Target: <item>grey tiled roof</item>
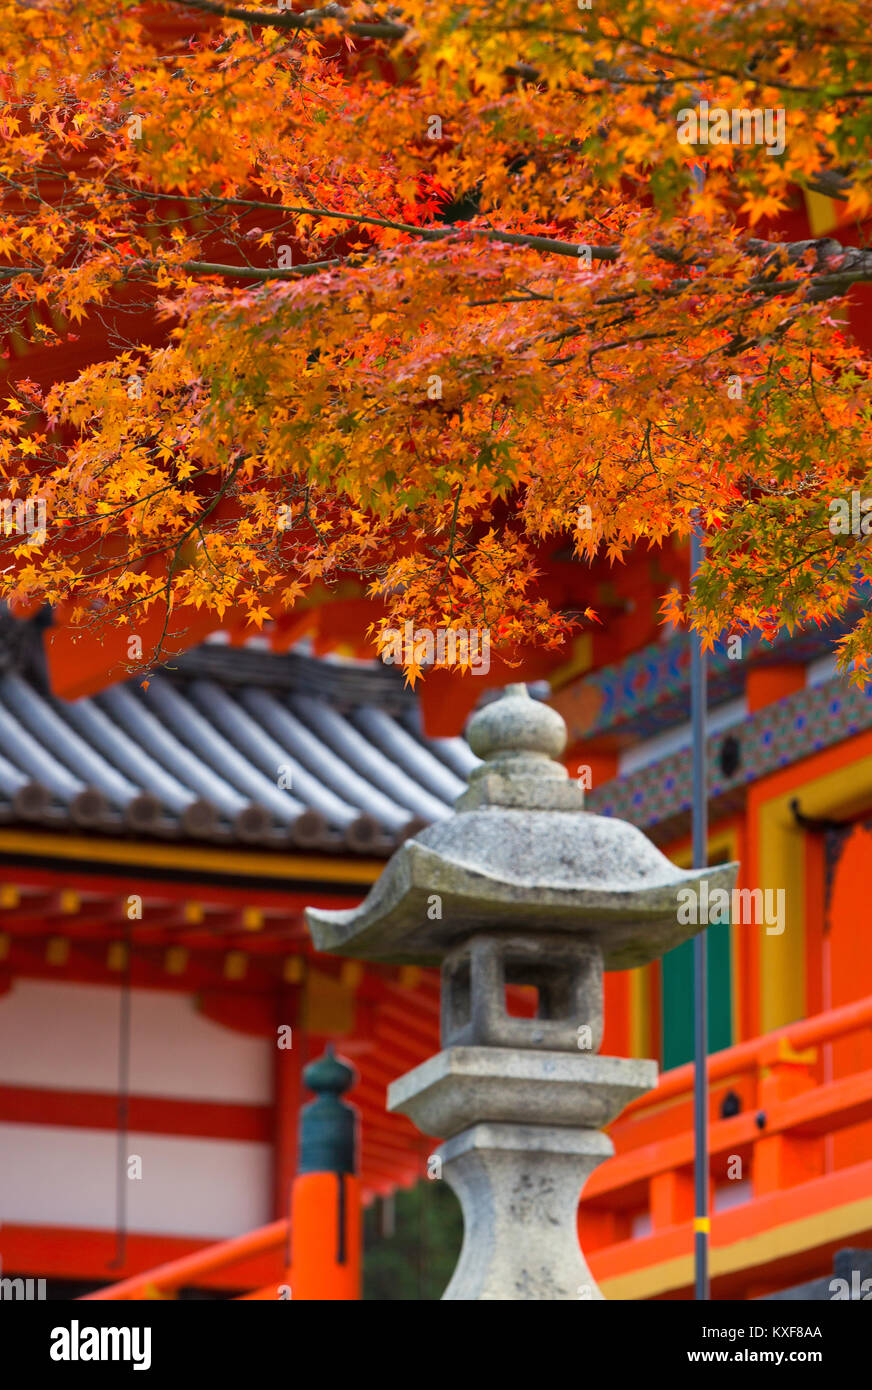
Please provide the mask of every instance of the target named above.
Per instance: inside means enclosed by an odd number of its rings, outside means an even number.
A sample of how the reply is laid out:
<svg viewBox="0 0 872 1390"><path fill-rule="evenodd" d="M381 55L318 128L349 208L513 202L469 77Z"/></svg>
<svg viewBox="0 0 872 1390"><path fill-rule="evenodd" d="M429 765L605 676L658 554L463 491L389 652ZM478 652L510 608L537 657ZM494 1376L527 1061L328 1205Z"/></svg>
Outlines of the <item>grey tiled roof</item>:
<svg viewBox="0 0 872 1390"><path fill-rule="evenodd" d="M92 698L66 703L46 693L39 680L12 668L0 675L0 818L118 833L254 844L385 853L420 826L447 815L477 760L463 739L428 739L421 732L416 699L382 669L346 668L304 657L276 657L237 650L201 648L178 659L172 671L117 685Z"/></svg>

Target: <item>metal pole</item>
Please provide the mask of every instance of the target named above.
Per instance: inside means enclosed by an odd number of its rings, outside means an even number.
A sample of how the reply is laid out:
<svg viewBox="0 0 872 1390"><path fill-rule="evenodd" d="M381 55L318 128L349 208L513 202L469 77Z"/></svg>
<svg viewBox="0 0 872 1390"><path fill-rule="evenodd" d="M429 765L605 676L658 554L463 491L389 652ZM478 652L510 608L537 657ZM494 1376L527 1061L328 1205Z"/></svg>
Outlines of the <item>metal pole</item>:
<svg viewBox="0 0 872 1390"><path fill-rule="evenodd" d="M709 1209L708 1094L707 1058L707 928L694 937L694 1075L695 1299L704 1301L710 1298L708 1255L710 1223ZM693 866L697 869L706 867L708 829L706 759L706 659L700 635L691 632L691 699L693 778L692 832L693 840ZM697 519L691 539L691 586L702 561L703 548Z"/></svg>

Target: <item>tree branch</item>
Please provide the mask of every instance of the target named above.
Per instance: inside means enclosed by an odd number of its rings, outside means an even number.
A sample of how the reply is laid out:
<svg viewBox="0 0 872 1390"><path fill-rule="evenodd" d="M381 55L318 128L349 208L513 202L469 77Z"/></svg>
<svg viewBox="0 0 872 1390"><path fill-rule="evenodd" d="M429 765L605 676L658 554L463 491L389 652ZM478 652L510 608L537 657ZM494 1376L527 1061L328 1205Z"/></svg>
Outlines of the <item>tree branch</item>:
<svg viewBox="0 0 872 1390"><path fill-rule="evenodd" d="M253 10L217 3L213 0L173 0L180 5L211 14L221 18L237 20L258 26L295 31L318 29L326 20L338 21L346 32L362 37L400 39L409 32L409 26L388 21L362 22L349 22L347 13L339 4L329 4L321 8L302 12L265 10Z"/></svg>

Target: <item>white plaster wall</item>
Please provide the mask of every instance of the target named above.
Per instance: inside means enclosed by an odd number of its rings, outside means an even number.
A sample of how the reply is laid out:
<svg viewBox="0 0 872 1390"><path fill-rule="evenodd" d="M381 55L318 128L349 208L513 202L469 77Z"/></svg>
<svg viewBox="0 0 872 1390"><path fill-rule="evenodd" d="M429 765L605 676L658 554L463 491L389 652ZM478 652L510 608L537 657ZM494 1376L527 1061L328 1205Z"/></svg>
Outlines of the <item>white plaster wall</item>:
<svg viewBox="0 0 872 1390"><path fill-rule="evenodd" d="M142 1159L142 1180L126 1179L127 1230L218 1239L244 1232L269 1222L271 1158L269 1145L249 1142L169 1138L151 1134L130 1133L125 1151ZM36 1125L0 1124L0 1221L114 1230L116 1223L116 1189L117 1142L115 1132Z"/></svg>
<svg viewBox="0 0 872 1390"><path fill-rule="evenodd" d="M129 1231L213 1239L238 1234L267 1222L271 1215L271 1152L269 1144L130 1133L125 1152L142 1158L142 1180L125 1179ZM118 987L18 980L0 998L0 1085L117 1093L120 1004ZM250 1037L227 1029L199 1014L190 995L138 989L132 991L130 1089L134 1094L255 1105L272 1103L273 1053L271 1039ZM0 1122L0 1222L115 1229L117 1138L114 1130Z"/></svg>
<svg viewBox="0 0 872 1390"><path fill-rule="evenodd" d="M0 1084L71 1090L117 1091L120 990L111 986L25 980L15 980L9 992L0 996ZM192 998L179 993L134 989L131 995L131 1045L130 1090L137 1094L254 1104L271 1104L273 1052L270 1039L250 1037L223 1027L198 1013Z"/></svg>

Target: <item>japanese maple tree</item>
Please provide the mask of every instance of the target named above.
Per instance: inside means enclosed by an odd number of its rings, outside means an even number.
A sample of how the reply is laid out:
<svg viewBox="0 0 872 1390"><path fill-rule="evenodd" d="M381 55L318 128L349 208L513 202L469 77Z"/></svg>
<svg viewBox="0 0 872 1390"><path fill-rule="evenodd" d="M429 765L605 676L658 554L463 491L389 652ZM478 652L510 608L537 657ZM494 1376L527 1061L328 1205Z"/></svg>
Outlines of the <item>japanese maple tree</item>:
<svg viewBox="0 0 872 1390"><path fill-rule="evenodd" d="M9 497L45 499L46 536L7 536L2 595L131 623L158 604L244 610L257 626L316 584L355 572L388 601L391 623L490 628L494 641L562 642L569 622L537 592L536 544L565 533L581 558L688 531L696 514L706 534L707 558L689 613L706 635L842 615L868 579L872 560L864 534L832 534L832 501L864 490L872 464L871 363L846 330L844 299L872 276L872 251L831 238L788 243L771 229L805 189L837 198L846 218L861 222L872 206L872 47L864 7L853 0L761 0L757 4L642 0L404 0L385 8L358 1L303 11L187 0L144 6L120 0L1 0L0 320L4 333L51 345L99 323L102 357L44 390L19 374L5 395L0 458ZM842 646L843 659L860 674L872 647L872 618L863 618ZM738 138L716 139L711 115L739 113ZM143 340L144 318L161 330Z"/></svg>

